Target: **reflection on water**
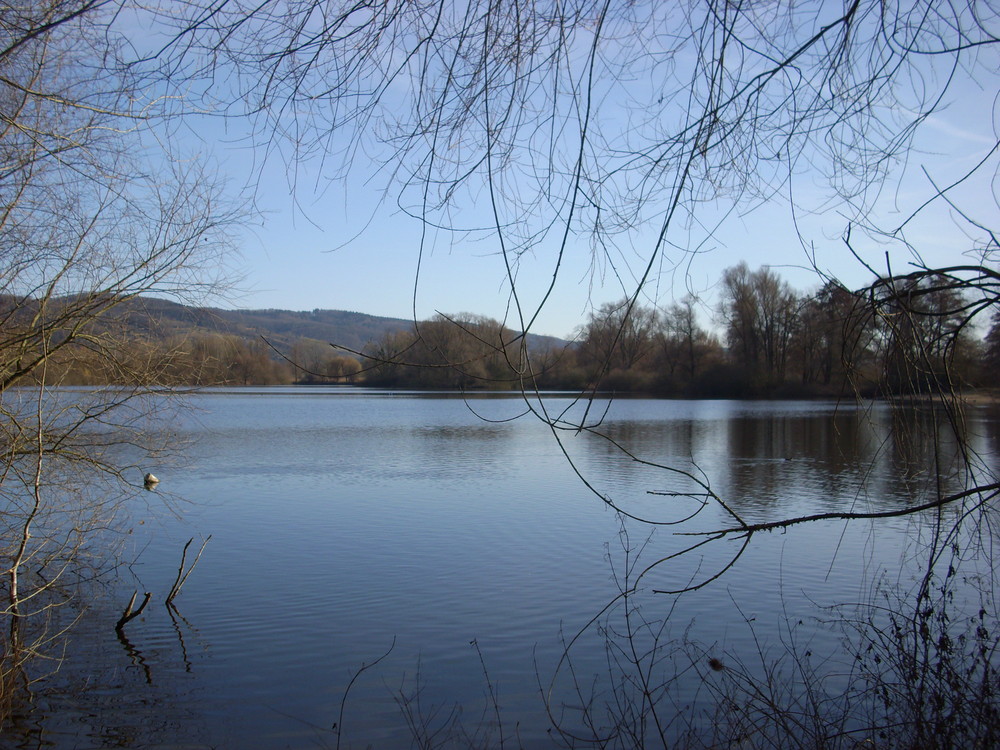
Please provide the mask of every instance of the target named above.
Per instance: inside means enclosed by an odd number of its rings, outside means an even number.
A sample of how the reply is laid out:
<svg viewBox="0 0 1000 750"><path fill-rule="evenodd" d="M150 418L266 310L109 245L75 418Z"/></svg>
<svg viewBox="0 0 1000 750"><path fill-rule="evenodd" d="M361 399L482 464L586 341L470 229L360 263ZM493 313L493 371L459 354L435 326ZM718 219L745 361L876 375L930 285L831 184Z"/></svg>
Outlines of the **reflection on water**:
<svg viewBox="0 0 1000 750"><path fill-rule="evenodd" d="M624 539L619 520L595 494L639 515L667 521L687 515L699 500L661 493L694 491L691 479L625 457L612 443L587 432L560 431L561 446L537 419L506 420L524 411L518 397L477 397L471 404L448 394L396 394L332 389L224 389L194 397L195 413L171 426L193 442L184 463L149 468L162 480L158 491L183 499L181 519L143 507L128 541L136 561L77 628L71 655L38 701L19 716L16 732L53 747L119 746L262 747L335 746L342 697L354 672L394 646L388 657L354 683L340 730L350 746L400 747L410 743L398 699L417 687L430 721L442 721L457 701L474 727L490 706L484 663L504 714L526 747L549 747L548 724L539 692L558 662L563 642L618 594ZM680 402L616 400L598 429L636 456L701 477L748 522L819 512L895 508L923 501L928 492L963 488L962 446L946 428L931 442L936 417L928 410L901 414L883 406L804 402ZM905 518L854 524L830 521L756 538L733 569L711 587L682 596L671 617L672 634L737 651L753 644L744 618L754 618L757 637L775 637L785 617L815 619L818 605L864 598L880 569L899 569L919 520ZM643 607L665 609L669 599L648 595L652 589L682 587L724 566L739 546L726 540L654 569L643 583ZM996 470L1000 440L996 414L971 409L964 428L982 471ZM172 611L161 604L177 572L183 542L210 534L214 537ZM582 676L607 671L601 640L591 632L574 649L574 666ZM113 624L132 590L154 591L154 603L116 639ZM691 543L669 527L657 530L641 554L643 566ZM711 504L684 530L714 529L730 519ZM627 545L638 546L649 530L631 523ZM551 396L553 411L570 406L568 397ZM574 473L574 467L594 487L591 493ZM817 622L810 633L829 639Z"/></svg>

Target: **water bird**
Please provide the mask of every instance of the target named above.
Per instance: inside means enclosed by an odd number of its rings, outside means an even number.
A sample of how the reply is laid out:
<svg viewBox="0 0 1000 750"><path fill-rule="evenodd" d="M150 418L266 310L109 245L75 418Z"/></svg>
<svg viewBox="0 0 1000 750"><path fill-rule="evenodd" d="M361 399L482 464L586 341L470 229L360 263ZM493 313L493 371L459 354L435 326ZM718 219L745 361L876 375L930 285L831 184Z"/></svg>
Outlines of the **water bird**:
<svg viewBox="0 0 1000 750"><path fill-rule="evenodd" d="M151 473L146 473L144 477L144 485L145 489L150 490L154 488L159 482L159 480L156 476Z"/></svg>

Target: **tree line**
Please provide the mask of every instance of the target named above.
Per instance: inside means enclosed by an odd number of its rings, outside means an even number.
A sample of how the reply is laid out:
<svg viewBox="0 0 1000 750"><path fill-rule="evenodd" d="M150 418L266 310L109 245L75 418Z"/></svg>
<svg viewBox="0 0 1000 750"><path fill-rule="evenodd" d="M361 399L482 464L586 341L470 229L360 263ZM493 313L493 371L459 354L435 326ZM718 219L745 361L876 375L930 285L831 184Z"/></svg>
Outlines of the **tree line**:
<svg viewBox="0 0 1000 750"><path fill-rule="evenodd" d="M719 303L710 313L712 329L700 323L701 304L693 295L659 308L628 298L604 304L590 314L569 344L540 343L490 318L474 314L438 315L401 331L390 331L357 353L314 339L301 339L282 352L263 339L202 330L159 337L154 330L138 333L119 320L97 325L73 347L57 348L47 358L48 381L76 385L121 384L140 373L145 385L243 385L349 383L402 388L483 389L535 388L614 391L681 397L727 397L908 394L979 386L1000 364L1000 315L995 315L985 336L978 335L972 320L988 303L946 273L922 273L880 279L861 290L850 290L833 279L811 293L798 293L772 269L739 264L724 270L719 283Z"/></svg>
<svg viewBox="0 0 1000 750"><path fill-rule="evenodd" d="M814 396L852 393L863 396L924 393L943 389L978 387L1000 361L1000 316L995 315L985 339L977 336L972 319L990 304L964 281L943 273L919 273L880 279L861 290L851 290L832 279L810 294L798 293L771 268L752 270L743 262L724 271L719 283L719 304L712 312L714 331L699 323L699 301L691 295L664 307L640 304L635 297L604 304L590 314L568 347L531 348L522 336L497 321L476 316L438 317L417 324L412 331L392 333L366 348L367 364L358 377L368 384L400 387L593 389L688 397Z"/></svg>

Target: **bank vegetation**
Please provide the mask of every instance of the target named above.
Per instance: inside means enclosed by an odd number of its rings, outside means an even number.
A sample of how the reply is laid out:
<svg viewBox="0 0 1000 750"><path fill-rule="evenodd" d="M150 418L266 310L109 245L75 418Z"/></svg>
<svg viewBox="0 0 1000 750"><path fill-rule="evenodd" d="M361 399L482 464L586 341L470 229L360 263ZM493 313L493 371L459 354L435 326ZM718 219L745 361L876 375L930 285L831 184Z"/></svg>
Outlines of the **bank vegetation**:
<svg viewBox="0 0 1000 750"><path fill-rule="evenodd" d="M917 394L984 387L1000 361L1000 316L995 316L984 339L971 323L972 315L986 305L976 287L943 271L879 279L867 288L852 291L831 280L811 294L798 293L771 268L752 270L743 263L725 270L720 281L720 303L707 313L714 326L704 326L705 307L691 296L661 308L626 299L601 305L578 330L574 342L562 347L533 348L523 337L496 321L473 316L439 317L417 324L412 331L392 333L367 349L368 363L358 378L369 384L399 387L569 389L637 393L675 397L785 397Z"/></svg>

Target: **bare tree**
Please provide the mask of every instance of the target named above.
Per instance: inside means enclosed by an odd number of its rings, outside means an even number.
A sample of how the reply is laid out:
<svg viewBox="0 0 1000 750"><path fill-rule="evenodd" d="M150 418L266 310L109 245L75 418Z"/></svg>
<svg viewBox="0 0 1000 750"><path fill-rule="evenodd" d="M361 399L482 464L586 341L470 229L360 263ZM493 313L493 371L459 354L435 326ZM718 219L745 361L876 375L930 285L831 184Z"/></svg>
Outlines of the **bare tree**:
<svg viewBox="0 0 1000 750"><path fill-rule="evenodd" d="M801 362L803 383L818 383L841 393L863 389L873 363L874 328L866 295L850 291L838 282L829 280L814 294L805 299L800 309L797 335L796 350Z"/></svg>
<svg viewBox="0 0 1000 750"><path fill-rule="evenodd" d="M986 349L985 354L985 364L993 372L1000 371L1000 309L993 314L991 325L985 340Z"/></svg>
<svg viewBox="0 0 1000 750"><path fill-rule="evenodd" d="M765 268L752 272L744 262L723 273L721 310L726 329L730 351L740 366L747 368L754 375L755 385L764 387L780 384L784 381L791 345L799 320L798 300L788 284L780 279L773 271Z"/></svg>
<svg viewBox="0 0 1000 750"><path fill-rule="evenodd" d="M763 202L783 204L794 227L809 211L840 212L824 229L889 244L895 256L919 260L921 248L908 242L922 215L943 207L996 162L996 143L986 142L966 170L941 181L928 172L916 176L903 160L966 79L988 92L996 87L996 13L990 3L882 3L866 0L781 6L691 0L648 7L591 0L554 4L486 1L461 4L392 2L373 8L326 1L247 3L164 5L157 16L172 32L148 59L185 92L201 87L220 116L249 115L268 153L304 160L321 154L328 175L364 171L367 181L385 175L383 186L422 226L419 258L429 246L430 229L485 238L505 259L513 329L528 332L551 296L523 297L517 271L528 257L547 261L553 285L569 268L580 269L577 247L590 245L589 271L616 278L633 306L655 275L687 269L722 218L751 212ZM917 176L922 182L896 225L885 210L885 194ZM808 235L801 263L826 264ZM769 368L781 368L781 354L764 352ZM968 251L983 245L970 235Z"/></svg>
<svg viewBox="0 0 1000 750"><path fill-rule="evenodd" d="M917 273L902 278L892 277L881 279L870 288L870 295L881 333L881 343L884 348L885 384L890 393L906 393L949 392L961 386L963 371L957 366L964 360L971 338L969 323L973 315L969 313L983 303L979 300L974 302L964 295L964 285L939 273Z"/></svg>
<svg viewBox="0 0 1000 750"><path fill-rule="evenodd" d="M588 322L581 330L579 356L591 373L594 382L598 384L610 373L617 371L621 373L631 371L652 354L654 346L654 333L658 323L656 310L633 304L633 300L625 299L602 305L599 310L591 314Z"/></svg>
<svg viewBox="0 0 1000 750"><path fill-rule="evenodd" d="M53 609L71 602L80 576L110 570L115 560L108 536L91 532L115 527L119 505L142 489L143 466L167 445L150 440L156 414L170 407L165 399L151 391L164 377L176 352L131 346L113 313L119 305L149 292L173 296L200 295L219 288L220 255L230 246L229 231L236 214L218 200L218 187L209 174L162 151L148 159L150 135L162 109L137 76L118 64L124 38L109 31L115 9L98 2L53 2L6 4L0 10L0 193L4 196L0 211L0 520L4 633L0 680L6 686L31 684L30 657L50 645L67 619L50 619ZM99 367L113 386L74 393L53 389L72 362Z"/></svg>
<svg viewBox="0 0 1000 750"><path fill-rule="evenodd" d="M711 335L698 324L696 312L696 299L689 295L678 302L672 303L662 318L660 337L661 347L669 347L670 353L683 368L685 380L691 384L703 369L705 360L718 345Z"/></svg>

